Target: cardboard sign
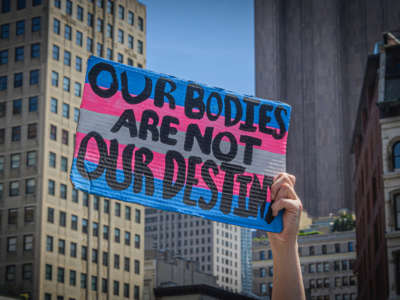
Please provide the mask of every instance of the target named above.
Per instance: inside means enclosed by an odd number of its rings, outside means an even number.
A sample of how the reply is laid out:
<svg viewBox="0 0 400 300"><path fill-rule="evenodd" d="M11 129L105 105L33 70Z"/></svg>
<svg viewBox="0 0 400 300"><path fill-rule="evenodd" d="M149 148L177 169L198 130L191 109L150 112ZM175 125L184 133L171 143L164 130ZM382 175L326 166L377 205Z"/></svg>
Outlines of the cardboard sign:
<svg viewBox="0 0 400 300"><path fill-rule="evenodd" d="M222 89L212 88L193 82L132 67L95 57L88 59L87 71L76 137L71 179L77 189L102 196L140 204L154 208L194 215L221 222L276 232L282 231L282 221L280 215L272 220L266 217L270 205L269 190L274 175L285 171L286 145L291 108L286 104L236 94Z"/></svg>

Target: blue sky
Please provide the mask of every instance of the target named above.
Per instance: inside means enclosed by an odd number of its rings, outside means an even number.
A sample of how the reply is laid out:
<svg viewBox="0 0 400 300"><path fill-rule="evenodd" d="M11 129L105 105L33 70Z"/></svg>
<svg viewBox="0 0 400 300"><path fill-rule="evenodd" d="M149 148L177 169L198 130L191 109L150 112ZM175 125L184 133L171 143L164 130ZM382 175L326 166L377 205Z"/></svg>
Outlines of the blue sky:
<svg viewBox="0 0 400 300"><path fill-rule="evenodd" d="M231 90L239 93L254 94L254 31L253 0L141 0L147 7L147 69L176 76L177 77Z"/></svg>

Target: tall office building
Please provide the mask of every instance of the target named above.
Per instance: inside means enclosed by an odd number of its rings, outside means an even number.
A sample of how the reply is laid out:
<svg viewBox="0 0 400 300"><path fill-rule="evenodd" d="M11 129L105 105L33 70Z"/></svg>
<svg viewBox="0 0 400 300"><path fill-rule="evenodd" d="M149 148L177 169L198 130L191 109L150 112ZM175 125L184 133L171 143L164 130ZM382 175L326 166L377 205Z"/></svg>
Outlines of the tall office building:
<svg viewBox="0 0 400 300"><path fill-rule="evenodd" d="M146 11L143 5L134 0L87 0L83 1L57 0L0 0L0 7L0 275L0 290L12 293L29 295L31 299L140 299L143 285L144 239L143 207L90 195L74 189L69 180L69 170L73 157L74 139L85 76L87 58L91 55L96 55L141 67L145 66L145 27Z"/></svg>
<svg viewBox="0 0 400 300"><path fill-rule="evenodd" d="M242 292L241 273L241 231L240 227L208 220L193 216L146 208L145 231L145 248L149 250L154 249L162 250L167 250L174 255L199 262L201 271L217 276L217 285L228 290L238 292Z"/></svg>
<svg viewBox="0 0 400 300"><path fill-rule="evenodd" d="M241 274L242 288L242 292L249 295L252 294L252 256L252 236L253 234L251 229L242 227L241 229Z"/></svg>
<svg viewBox="0 0 400 300"><path fill-rule="evenodd" d="M306 209L313 216L327 215L341 207L354 208L354 201L352 191L352 159L350 155L351 139L367 56L372 50L375 43L381 40L381 33L399 26L400 2L396 0L387 0L383 1L367 0L363 1L317 0L300 1L296 0L255 0L255 45L256 95L265 98L279 98L293 106L292 119L289 132L287 158L287 170L297 176L296 190L303 201Z"/></svg>

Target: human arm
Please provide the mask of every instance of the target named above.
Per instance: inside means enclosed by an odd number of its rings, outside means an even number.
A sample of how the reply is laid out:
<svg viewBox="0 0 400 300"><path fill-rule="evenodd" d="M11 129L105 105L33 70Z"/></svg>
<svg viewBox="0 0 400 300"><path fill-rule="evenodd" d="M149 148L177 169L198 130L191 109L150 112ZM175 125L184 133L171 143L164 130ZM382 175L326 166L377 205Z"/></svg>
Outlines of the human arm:
<svg viewBox="0 0 400 300"><path fill-rule="evenodd" d="M274 271L272 295L272 300L305 300L305 295L298 251L297 237L302 206L301 202L294 190L295 178L294 176L286 173L282 173L274 178L274 182L271 188L271 199L274 200L271 208L275 217L281 209L285 209L283 216L283 231L280 233L274 233L268 232L268 236L273 254Z"/></svg>

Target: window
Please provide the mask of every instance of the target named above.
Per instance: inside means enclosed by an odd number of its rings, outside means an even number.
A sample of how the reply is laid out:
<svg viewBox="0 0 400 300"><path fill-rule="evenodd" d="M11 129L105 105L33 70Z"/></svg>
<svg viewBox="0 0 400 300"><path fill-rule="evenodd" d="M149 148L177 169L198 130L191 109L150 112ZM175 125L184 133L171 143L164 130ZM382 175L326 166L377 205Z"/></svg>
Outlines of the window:
<svg viewBox="0 0 400 300"><path fill-rule="evenodd" d="M70 0L66 0L66 14L68 15L72 15L73 7L72 1Z"/></svg>
<svg viewBox="0 0 400 300"><path fill-rule="evenodd" d="M140 287L136 285L134 287L134 298L135 300L139 300L140 294Z"/></svg>
<svg viewBox="0 0 400 300"><path fill-rule="evenodd" d="M50 179L48 181L48 194L51 195L55 195L55 181Z"/></svg>
<svg viewBox="0 0 400 300"><path fill-rule="evenodd" d="M78 31L76 31L76 45L80 46L81 48L83 44L83 36L82 32Z"/></svg>
<svg viewBox="0 0 400 300"><path fill-rule="evenodd" d="M92 262L97 264L98 262L98 250L96 249L92 249Z"/></svg>
<svg viewBox="0 0 400 300"><path fill-rule="evenodd" d="M61 0L54 0L54 5L55 7L60 9L61 7Z"/></svg>
<svg viewBox="0 0 400 300"><path fill-rule="evenodd" d="M329 262L325 262L324 265L324 272L329 272L330 270L330 263Z"/></svg>
<svg viewBox="0 0 400 300"><path fill-rule="evenodd" d="M74 95L78 97L82 96L81 95L81 83L77 82L75 82L74 87Z"/></svg>
<svg viewBox="0 0 400 300"><path fill-rule="evenodd" d="M103 0L97 0L97 5L99 8L103 8L103 3L104 5Z"/></svg>
<svg viewBox="0 0 400 300"><path fill-rule="evenodd" d="M398 194L395 194L393 198L394 198L393 205L394 203L394 210L395 226L395 230L400 230L400 193L396 193Z"/></svg>
<svg viewBox="0 0 400 300"><path fill-rule="evenodd" d="M70 66L71 64L71 53L69 51L65 50L64 53L64 65Z"/></svg>
<svg viewBox="0 0 400 300"><path fill-rule="evenodd" d="M99 226L97 222L93 222L92 226L93 228L92 227L93 232L93 236L97 237L98 235L98 230L99 232L98 228Z"/></svg>
<svg viewBox="0 0 400 300"><path fill-rule="evenodd" d="M36 6L41 4L42 2L42 0L32 0L32 6Z"/></svg>
<svg viewBox="0 0 400 300"><path fill-rule="evenodd" d="M64 255L65 255L65 240L61 239L59 239L58 244L58 253Z"/></svg>
<svg viewBox="0 0 400 300"><path fill-rule="evenodd" d="M21 47L16 47L15 50L15 59L16 63L18 61L23 61L24 59L24 48L23 46Z"/></svg>
<svg viewBox="0 0 400 300"><path fill-rule="evenodd" d="M57 139L57 127L54 125L50 125L50 139L56 141Z"/></svg>
<svg viewBox="0 0 400 300"><path fill-rule="evenodd" d="M47 236L46 239L46 250L49 252L53 252L53 237L51 236Z"/></svg>
<svg viewBox="0 0 400 300"><path fill-rule="evenodd" d="M16 279L16 265L10 265L6 266L6 275L5 277L6 281L15 281Z"/></svg>
<svg viewBox="0 0 400 300"><path fill-rule="evenodd" d="M118 30L118 42L122 44L124 43L124 34L123 30L119 29Z"/></svg>
<svg viewBox="0 0 400 300"><path fill-rule="evenodd" d="M109 213L109 201L108 199L104 199L104 203L103 206L104 204L103 210L104 208L104 213Z"/></svg>
<svg viewBox="0 0 400 300"><path fill-rule="evenodd" d="M62 211L60 211L59 216L59 226L64 227L66 227L66 213Z"/></svg>
<svg viewBox="0 0 400 300"><path fill-rule="evenodd" d="M97 32L103 32L103 20L99 18L97 18Z"/></svg>
<svg viewBox="0 0 400 300"><path fill-rule="evenodd" d="M123 55L120 53L118 53L117 60L119 63L123 63Z"/></svg>
<svg viewBox="0 0 400 300"><path fill-rule="evenodd" d="M118 15L121 20L125 19L124 18L124 7L121 5L119 5L118 8Z"/></svg>
<svg viewBox="0 0 400 300"><path fill-rule="evenodd" d="M67 25L65 25L65 29L64 38L67 40L72 40L72 31L71 26Z"/></svg>
<svg viewBox="0 0 400 300"><path fill-rule="evenodd" d="M36 190L36 179L34 178L28 178L30 179L26 179L26 194L34 194Z"/></svg>
<svg viewBox="0 0 400 300"><path fill-rule="evenodd" d="M79 108L74 108L74 121L77 122L78 122L79 118Z"/></svg>
<svg viewBox="0 0 400 300"><path fill-rule="evenodd" d="M12 252L16 252L17 242L17 238L15 237L8 237L7 240L7 252L11 253Z"/></svg>
<svg viewBox="0 0 400 300"><path fill-rule="evenodd" d="M103 227L103 238L106 240L110 239L109 238L109 226L105 225Z"/></svg>
<svg viewBox="0 0 400 300"><path fill-rule="evenodd" d="M67 197L67 186L64 184L60 184L60 198L62 199L66 199Z"/></svg>
<svg viewBox="0 0 400 300"><path fill-rule="evenodd" d="M129 66L133 66L133 60L130 58L127 59L127 63Z"/></svg>
<svg viewBox="0 0 400 300"><path fill-rule="evenodd" d="M86 289L87 287L87 274L83 273L81 273L80 283L80 287Z"/></svg>
<svg viewBox="0 0 400 300"><path fill-rule="evenodd" d="M88 13L87 18L87 24L89 27L93 27L94 23L93 15L92 13Z"/></svg>
<svg viewBox="0 0 400 300"><path fill-rule="evenodd" d="M86 262L87 258L87 248L86 246L82 246L81 251L81 256L82 260L85 260Z"/></svg>
<svg viewBox="0 0 400 300"><path fill-rule="evenodd" d="M70 108L69 104L65 103L63 103L62 109L62 113L63 117L68 119L70 114Z"/></svg>
<svg viewBox="0 0 400 300"><path fill-rule="evenodd" d="M9 184L9 196L18 196L19 194L19 181L11 181Z"/></svg>
<svg viewBox="0 0 400 300"><path fill-rule="evenodd" d="M23 73L21 72L19 73L15 73L14 76L14 88L22 87L23 85Z"/></svg>
<svg viewBox="0 0 400 300"><path fill-rule="evenodd" d="M39 83L39 71L38 69L36 70L31 70L30 73L30 77L29 81L30 85L38 85Z"/></svg>
<svg viewBox="0 0 400 300"><path fill-rule="evenodd" d="M79 202L79 194L78 189L77 191L74 187L72 190L72 202L77 203Z"/></svg>
<svg viewBox="0 0 400 300"><path fill-rule="evenodd" d="M14 154L11 154L10 167L12 169L18 169L20 166L21 155L18 153Z"/></svg>
<svg viewBox="0 0 400 300"><path fill-rule="evenodd" d="M132 35L128 35L128 47L131 49L135 48L134 47L134 37Z"/></svg>
<svg viewBox="0 0 400 300"><path fill-rule="evenodd" d="M17 100L13 100L13 115L18 115L22 113L22 99L15 99Z"/></svg>
<svg viewBox="0 0 400 300"><path fill-rule="evenodd" d="M115 295L119 295L119 281L114 280L113 283L113 294Z"/></svg>
<svg viewBox="0 0 400 300"><path fill-rule="evenodd" d="M18 0L17 3L17 10L20 10L26 8L26 0Z"/></svg>
<svg viewBox="0 0 400 300"><path fill-rule="evenodd" d="M63 156L61 158L61 171L66 172L68 171L68 158Z"/></svg>
<svg viewBox="0 0 400 300"><path fill-rule="evenodd" d="M23 242L23 247L24 251L32 251L33 249L33 235L24 235Z"/></svg>
<svg viewBox="0 0 400 300"><path fill-rule="evenodd" d="M77 71L82 72L82 58L78 56L76 56L75 65L76 72Z"/></svg>
<svg viewBox="0 0 400 300"><path fill-rule="evenodd" d="M120 229L116 228L115 227L114 234L115 238L115 242L120 243Z"/></svg>
<svg viewBox="0 0 400 300"><path fill-rule="evenodd" d="M393 160L392 162L394 171L395 170L400 169L400 142L397 142L393 145L392 150Z"/></svg>
<svg viewBox="0 0 400 300"><path fill-rule="evenodd" d="M23 35L25 32L25 21L23 20L21 20L16 22L16 33L17 37L19 35Z"/></svg>
<svg viewBox="0 0 400 300"><path fill-rule="evenodd" d="M45 278L46 280L50 280L51 282L52 278L52 265L48 264L46 264L45 271Z"/></svg>
<svg viewBox="0 0 400 300"><path fill-rule="evenodd" d="M71 91L70 90L70 78L69 78L65 76L64 75L63 82L63 90L67 92Z"/></svg>
<svg viewBox="0 0 400 300"><path fill-rule="evenodd" d="M97 56L102 56L103 54L103 45L99 43L97 43L96 52L97 50Z"/></svg>
<svg viewBox="0 0 400 300"><path fill-rule="evenodd" d="M0 51L0 65L7 64L8 62L8 50L4 50Z"/></svg>
<svg viewBox="0 0 400 300"><path fill-rule="evenodd" d="M33 97L29 97L28 107L28 111L31 112L37 112L38 110L38 96L31 96Z"/></svg>
<svg viewBox="0 0 400 300"><path fill-rule="evenodd" d="M3 155L1 156L0 157L0 172L3 173L5 168L5 159Z"/></svg>
<svg viewBox="0 0 400 300"><path fill-rule="evenodd" d="M143 54L143 42L140 40L138 40L138 52L139 54Z"/></svg>
<svg viewBox="0 0 400 300"><path fill-rule="evenodd" d="M140 261L135 259L134 262L134 270L135 274L140 274Z"/></svg>
<svg viewBox="0 0 400 300"><path fill-rule="evenodd" d="M71 229L73 230L77 230L78 228L78 217L75 215L71 215Z"/></svg>
<svg viewBox="0 0 400 300"><path fill-rule="evenodd" d="M52 71L52 86L58 87L59 77L58 73L54 71Z"/></svg>
<svg viewBox="0 0 400 300"><path fill-rule="evenodd" d="M77 243L71 242L70 245L70 256L76 258L77 256Z"/></svg>
<svg viewBox="0 0 400 300"><path fill-rule="evenodd" d="M28 153L27 151L27 156L26 161L27 167L31 167L36 166L37 156L37 152L35 151L29 151Z"/></svg>
<svg viewBox="0 0 400 300"><path fill-rule="evenodd" d="M107 59L112 60L113 58L113 53L112 49L108 48L107 47L106 55Z"/></svg>
<svg viewBox="0 0 400 300"><path fill-rule="evenodd" d="M70 270L70 284L71 286L75 286L76 284L76 271L72 270Z"/></svg>
<svg viewBox="0 0 400 300"><path fill-rule="evenodd" d="M139 224L141 223L141 213L140 209L135 209L135 222Z"/></svg>
<svg viewBox="0 0 400 300"><path fill-rule="evenodd" d="M0 38L3 39L8 39L9 37L9 24L4 24L0 26Z"/></svg>
<svg viewBox="0 0 400 300"><path fill-rule="evenodd" d="M51 98L50 109L50 110L52 113L56 113L57 115L58 109L58 100L55 98Z"/></svg>
<svg viewBox="0 0 400 300"><path fill-rule="evenodd" d="M115 204L115 216L120 217L121 215L121 204L117 202Z"/></svg>
<svg viewBox="0 0 400 300"><path fill-rule="evenodd" d="M48 207L47 214L47 219L48 223L54 223L54 208L52 208Z"/></svg>
<svg viewBox="0 0 400 300"><path fill-rule="evenodd" d="M142 17L139 17L138 20L138 26L141 31L144 31L144 21Z"/></svg>
<svg viewBox="0 0 400 300"><path fill-rule="evenodd" d="M313 264L309 264L309 273L315 273L315 264L311 263Z"/></svg>
<svg viewBox="0 0 400 300"><path fill-rule="evenodd" d="M349 252L353 252L354 250L353 242L349 241L351 242L348 242L348 250Z"/></svg>
<svg viewBox="0 0 400 300"><path fill-rule="evenodd" d="M108 14L112 14L114 13L114 9L113 2L111 0L107 0L107 12Z"/></svg>
<svg viewBox="0 0 400 300"><path fill-rule="evenodd" d="M99 202L100 200L99 196L94 196L93 202L93 206L94 210L99 210Z"/></svg>
<svg viewBox="0 0 400 300"><path fill-rule="evenodd" d="M131 208L127 206L125 206L125 218L126 220L130 220L131 218Z"/></svg>
<svg viewBox="0 0 400 300"><path fill-rule="evenodd" d="M134 13L131 11L129 11L128 14L128 24L130 25L134 25Z"/></svg>
<svg viewBox="0 0 400 300"><path fill-rule="evenodd" d="M109 38L113 38L113 26L111 24L107 24L106 36Z"/></svg>
<svg viewBox="0 0 400 300"><path fill-rule="evenodd" d="M92 291L97 291L97 276L92 276L91 279L91 287Z"/></svg>
<svg viewBox="0 0 400 300"><path fill-rule="evenodd" d="M79 21L83 21L83 7L82 7L78 5L77 8L77 18Z"/></svg>
<svg viewBox="0 0 400 300"><path fill-rule="evenodd" d="M87 234L88 232L88 220L86 219L82 219L82 232Z"/></svg>
<svg viewBox="0 0 400 300"><path fill-rule="evenodd" d="M7 83L8 79L7 81L7 76L0 76L0 91L6 90L7 88L8 83L7 85Z"/></svg>
<svg viewBox="0 0 400 300"><path fill-rule="evenodd" d="M64 268L60 267L58 267L57 278L57 282L62 283L64 283Z"/></svg>
<svg viewBox="0 0 400 300"><path fill-rule="evenodd" d="M63 129L62 132L62 144L67 145L69 144L69 136L68 131Z"/></svg>
<svg viewBox="0 0 400 300"><path fill-rule="evenodd" d="M87 40L87 51L92 52L93 52L93 39L92 39L88 37Z"/></svg>
<svg viewBox="0 0 400 300"><path fill-rule="evenodd" d="M39 32L41 28L41 18L39 17L35 17L33 18L32 19L32 32Z"/></svg>
<svg viewBox="0 0 400 300"><path fill-rule="evenodd" d="M135 239L134 244L135 242L135 248L140 249L140 235L136 234L135 235Z"/></svg>
<svg viewBox="0 0 400 300"><path fill-rule="evenodd" d="M124 283L124 289L123 287L124 293L124 297L129 298L129 293L130 287L128 283Z"/></svg>
<svg viewBox="0 0 400 300"><path fill-rule="evenodd" d="M54 18L53 23L53 32L58 35L60 34L60 21L58 19Z"/></svg>
<svg viewBox="0 0 400 300"><path fill-rule="evenodd" d="M339 243L335 243L334 245L335 249L335 253L340 253L340 244Z"/></svg>
<svg viewBox="0 0 400 300"><path fill-rule="evenodd" d="M125 231L125 245L130 245L131 237L131 236L130 232Z"/></svg>
<svg viewBox="0 0 400 300"><path fill-rule="evenodd" d="M28 124L28 129L27 138L30 139L35 139L37 136L37 124L35 123L31 124Z"/></svg>
<svg viewBox="0 0 400 300"><path fill-rule="evenodd" d="M56 168L56 154L52 152L50 152L49 155L49 166L53 168Z"/></svg>
<svg viewBox="0 0 400 300"><path fill-rule="evenodd" d="M103 250L102 260L102 264L105 266L108 266L108 252L104 252Z"/></svg>
<svg viewBox="0 0 400 300"><path fill-rule="evenodd" d="M89 199L89 194L86 192L84 192L83 195L83 206L84 206L88 207Z"/></svg>
<svg viewBox="0 0 400 300"><path fill-rule="evenodd" d="M12 142L19 141L20 141L21 137L21 127L19 126L14 126L16 127L12 127L12 133L11 140Z"/></svg>
<svg viewBox="0 0 400 300"><path fill-rule="evenodd" d="M130 261L129 257L124 257L124 270L128 272L130 271Z"/></svg>

